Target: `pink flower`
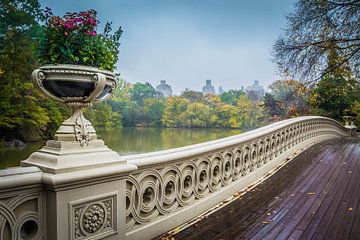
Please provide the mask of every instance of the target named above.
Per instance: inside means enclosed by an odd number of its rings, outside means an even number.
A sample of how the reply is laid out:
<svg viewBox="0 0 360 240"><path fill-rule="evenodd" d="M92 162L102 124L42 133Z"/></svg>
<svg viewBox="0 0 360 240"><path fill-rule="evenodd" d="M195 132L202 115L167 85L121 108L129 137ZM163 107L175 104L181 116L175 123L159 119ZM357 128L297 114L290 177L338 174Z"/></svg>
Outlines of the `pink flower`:
<svg viewBox="0 0 360 240"><path fill-rule="evenodd" d="M75 22L83 22L83 19L78 17L77 17L72 20Z"/></svg>
<svg viewBox="0 0 360 240"><path fill-rule="evenodd" d="M88 19L87 22L94 26L96 26L96 21L93 19Z"/></svg>
<svg viewBox="0 0 360 240"><path fill-rule="evenodd" d="M64 27L67 28L72 28L73 27L73 23L71 22L65 22Z"/></svg>
<svg viewBox="0 0 360 240"><path fill-rule="evenodd" d="M85 33L88 35L92 36L96 36L97 35L96 31L86 31Z"/></svg>

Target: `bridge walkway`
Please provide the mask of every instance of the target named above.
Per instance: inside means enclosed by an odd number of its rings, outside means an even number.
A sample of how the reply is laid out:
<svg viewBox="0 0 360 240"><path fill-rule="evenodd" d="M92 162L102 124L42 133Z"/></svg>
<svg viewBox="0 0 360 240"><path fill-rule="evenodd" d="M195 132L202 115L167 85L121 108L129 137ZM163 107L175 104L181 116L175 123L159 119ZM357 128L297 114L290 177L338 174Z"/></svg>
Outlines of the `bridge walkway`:
<svg viewBox="0 0 360 240"><path fill-rule="evenodd" d="M202 239L206 240L215 239L326 239L360 239L360 142L356 140L332 140L315 145L301 153L268 179L246 194L196 223L174 235L162 237L164 239Z"/></svg>

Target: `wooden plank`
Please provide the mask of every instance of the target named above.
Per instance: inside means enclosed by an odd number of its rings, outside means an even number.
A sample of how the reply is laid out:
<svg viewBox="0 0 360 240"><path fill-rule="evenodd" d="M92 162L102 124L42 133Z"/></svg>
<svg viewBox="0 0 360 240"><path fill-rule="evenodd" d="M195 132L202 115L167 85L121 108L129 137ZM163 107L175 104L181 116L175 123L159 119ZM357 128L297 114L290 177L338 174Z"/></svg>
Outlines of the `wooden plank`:
<svg viewBox="0 0 360 240"><path fill-rule="evenodd" d="M332 172L336 169L333 165L330 165L326 168L320 169L321 163L318 162L314 167L314 172L308 175L313 176L305 180L301 188L297 187L292 192L296 193L297 198L290 198L285 200L285 202L293 202L287 210L286 216L278 221L274 221L274 225L267 225L268 231L261 231L257 232L255 236L250 236L256 239L271 239L275 238L278 233L282 231L286 227L292 228L296 227L289 224L290 220L294 217L299 208L304 206L309 207L312 203L316 197L311 195L310 196L311 201L306 205L309 196L308 193L316 193L320 192L324 184L328 183L328 177L332 175L327 173ZM325 153L330 154L335 154L331 151L325 151ZM323 158L327 156L323 154L319 156L323 159ZM290 228L288 234L292 233Z"/></svg>
<svg viewBox="0 0 360 240"><path fill-rule="evenodd" d="M176 239L291 239L360 239L360 190L359 186L360 176L360 147L359 142L349 141L333 141L315 145L298 156L283 168L260 185L253 191L247 193L240 199L224 207L207 218L173 236Z"/></svg>

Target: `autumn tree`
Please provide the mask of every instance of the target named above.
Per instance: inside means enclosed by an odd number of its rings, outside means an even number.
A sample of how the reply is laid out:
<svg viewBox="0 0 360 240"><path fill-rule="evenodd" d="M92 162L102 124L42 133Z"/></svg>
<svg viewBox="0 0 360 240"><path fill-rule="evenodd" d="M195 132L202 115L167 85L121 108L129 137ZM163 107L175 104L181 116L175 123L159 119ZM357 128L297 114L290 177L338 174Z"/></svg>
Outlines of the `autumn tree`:
<svg viewBox="0 0 360 240"><path fill-rule="evenodd" d="M190 103L187 108L183 113L181 113L179 117L181 122L181 125L189 127L205 127L209 126L210 114L211 116L210 110L208 106L202 103L196 102L192 103Z"/></svg>
<svg viewBox="0 0 360 240"><path fill-rule="evenodd" d="M360 29L359 25L360 19L360 0L298 0L295 6L295 10L287 16L288 23L282 36L276 42L274 46L274 60L278 65L280 70L291 74L302 79L306 79L312 81L318 81L327 74L332 73L338 68L347 64L355 74L359 74L360 54ZM334 66L329 66L328 61L329 49L335 47L341 60Z"/></svg>
<svg viewBox="0 0 360 240"><path fill-rule="evenodd" d="M263 105L270 117L278 117L278 119L285 119L298 116L306 115L309 113L308 100L308 90L303 84L298 81L294 80L279 80L270 85L271 93L266 95L264 101Z"/></svg>
<svg viewBox="0 0 360 240"><path fill-rule="evenodd" d="M188 106L189 102L188 100L177 96L171 96L166 99L166 105L162 119L162 124L167 127L177 127L182 126L180 115L186 111Z"/></svg>
<svg viewBox="0 0 360 240"><path fill-rule="evenodd" d="M200 92L187 89L181 93L180 97L184 98L190 101L191 102L202 102L203 104L204 100L204 97L202 93Z"/></svg>

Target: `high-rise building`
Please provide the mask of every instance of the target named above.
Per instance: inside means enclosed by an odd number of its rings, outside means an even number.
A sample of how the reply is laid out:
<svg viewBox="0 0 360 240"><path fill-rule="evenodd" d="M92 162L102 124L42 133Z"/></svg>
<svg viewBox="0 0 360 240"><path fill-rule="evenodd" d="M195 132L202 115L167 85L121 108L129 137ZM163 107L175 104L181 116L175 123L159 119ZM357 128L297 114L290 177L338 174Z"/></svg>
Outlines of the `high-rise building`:
<svg viewBox="0 0 360 240"><path fill-rule="evenodd" d="M257 80L255 80L253 84L250 86L246 88L246 92L249 98L254 101L259 100L265 95L265 91L263 87L261 86Z"/></svg>
<svg viewBox="0 0 360 240"><path fill-rule="evenodd" d="M220 94L224 93L223 87L221 86L219 86L218 94L220 95Z"/></svg>
<svg viewBox="0 0 360 240"><path fill-rule="evenodd" d="M172 90L170 85L166 84L166 81L165 80L161 80L160 83L160 85L156 86L156 90L161 93L162 93L164 97L167 97L172 96Z"/></svg>
<svg viewBox="0 0 360 240"><path fill-rule="evenodd" d="M213 85L211 84L211 80L206 80L206 84L207 85L203 86L202 91L203 94L209 94L207 93L215 94L215 89Z"/></svg>

